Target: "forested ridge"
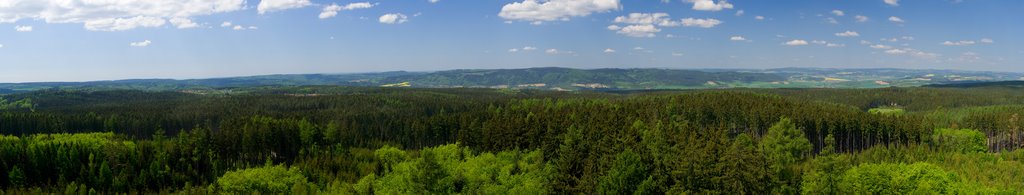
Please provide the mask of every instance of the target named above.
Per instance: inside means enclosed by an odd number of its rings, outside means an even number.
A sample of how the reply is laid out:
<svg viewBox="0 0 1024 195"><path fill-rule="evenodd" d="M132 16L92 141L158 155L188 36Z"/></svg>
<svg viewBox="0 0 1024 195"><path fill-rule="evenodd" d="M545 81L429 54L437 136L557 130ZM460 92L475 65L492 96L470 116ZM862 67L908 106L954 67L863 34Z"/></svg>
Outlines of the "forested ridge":
<svg viewBox="0 0 1024 195"><path fill-rule="evenodd" d="M1024 92L1013 88L757 89L698 90L614 93L495 89L419 89L356 87L305 86L283 87L225 88L213 93L116 90L46 90L0 96L0 172L1 193L177 193L408 194L670 194L688 193L747 194L945 193L950 194L1024 193L1024 170L1020 116L1024 114Z"/></svg>

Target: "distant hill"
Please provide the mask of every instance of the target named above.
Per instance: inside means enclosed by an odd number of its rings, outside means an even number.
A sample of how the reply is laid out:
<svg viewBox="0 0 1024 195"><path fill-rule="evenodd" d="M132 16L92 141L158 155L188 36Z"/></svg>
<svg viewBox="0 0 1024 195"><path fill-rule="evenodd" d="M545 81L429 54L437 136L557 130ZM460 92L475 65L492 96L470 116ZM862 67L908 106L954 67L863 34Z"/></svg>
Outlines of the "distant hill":
<svg viewBox="0 0 1024 195"><path fill-rule="evenodd" d="M393 83L408 82L415 87L480 87L503 88L561 88L565 89L580 88L657 88L675 86L702 86L709 83L740 83L785 81L785 78L774 74L734 72L711 72L691 70L651 69L597 69L589 70L562 68L530 68L527 69L456 70L443 71L426 74L417 74L389 77L379 80L384 83Z"/></svg>
<svg viewBox="0 0 1024 195"><path fill-rule="evenodd" d="M1024 81L999 81L995 82L973 82L959 83L941 84L937 84L927 85L924 87L948 88L967 88L990 87L997 87L1020 88L1024 88Z"/></svg>
<svg viewBox="0 0 1024 195"><path fill-rule="evenodd" d="M50 89L101 90L119 89L157 91L183 91L265 86L307 86L314 85L337 86L371 86L437 88L498 88L564 90L628 90L726 88L868 88L919 86L956 83L1003 81L1024 79L1024 74L1020 73L947 70L878 69L783 68L775 69L715 69L693 70L644 68L630 69L581 69L545 67L518 69L470 69L429 72L389 72L346 74L296 74L177 80L169 79L144 79L80 82L0 83L0 94Z"/></svg>

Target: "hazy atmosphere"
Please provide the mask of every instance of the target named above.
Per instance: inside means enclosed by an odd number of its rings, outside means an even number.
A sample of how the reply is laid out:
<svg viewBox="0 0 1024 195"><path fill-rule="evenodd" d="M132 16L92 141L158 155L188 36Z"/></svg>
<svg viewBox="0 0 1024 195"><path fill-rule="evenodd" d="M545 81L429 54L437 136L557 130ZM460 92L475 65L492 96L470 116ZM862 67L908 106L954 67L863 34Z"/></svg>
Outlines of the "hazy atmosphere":
<svg viewBox="0 0 1024 195"><path fill-rule="evenodd" d="M789 67L950 69L1022 72L1024 29L1019 23L1024 19L1024 1L1000 0L807 0L766 1L657 0L631 1L607 0L572 1L568 0L535 1L419 0L343 1L277 0L181 0L109 1L0 0L0 82L79 81L143 78L200 78L270 74L375 72L544 67L601 68L609 67L624 68L652 67L676 69L725 68L759 69Z"/></svg>

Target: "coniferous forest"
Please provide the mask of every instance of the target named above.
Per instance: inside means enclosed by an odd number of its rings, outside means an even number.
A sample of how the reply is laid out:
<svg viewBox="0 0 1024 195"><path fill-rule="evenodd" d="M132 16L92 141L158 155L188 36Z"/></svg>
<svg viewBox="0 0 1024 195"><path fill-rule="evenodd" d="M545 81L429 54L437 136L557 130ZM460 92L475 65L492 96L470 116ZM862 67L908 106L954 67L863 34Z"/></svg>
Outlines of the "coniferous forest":
<svg viewBox="0 0 1024 195"><path fill-rule="evenodd" d="M252 87L194 91L72 90L45 90L0 96L0 194L139 194L162 193L199 194L719 194L1024 194L1024 116L1024 89L994 86L955 88L916 87L871 89L723 89L652 91L572 92L499 89L448 89L308 86L300 87Z"/></svg>

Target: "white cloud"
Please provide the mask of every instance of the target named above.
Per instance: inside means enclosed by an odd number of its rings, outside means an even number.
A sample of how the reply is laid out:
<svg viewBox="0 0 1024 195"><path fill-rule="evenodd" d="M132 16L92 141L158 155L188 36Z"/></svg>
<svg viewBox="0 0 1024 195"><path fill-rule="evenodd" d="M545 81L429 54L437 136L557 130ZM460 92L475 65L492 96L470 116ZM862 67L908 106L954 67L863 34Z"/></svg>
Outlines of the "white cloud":
<svg viewBox="0 0 1024 195"><path fill-rule="evenodd" d="M818 40L814 40L810 42L814 44L824 45L828 43L827 41Z"/></svg>
<svg viewBox="0 0 1024 195"><path fill-rule="evenodd" d="M406 15L399 13L393 13L391 14L386 14L379 17L379 22L385 24L399 24L404 23L408 21L408 17Z"/></svg>
<svg viewBox="0 0 1024 195"><path fill-rule="evenodd" d="M239 25L235 25L235 26L231 28L234 30L255 30L259 28L255 26L253 26L246 27Z"/></svg>
<svg viewBox="0 0 1024 195"><path fill-rule="evenodd" d="M437 3L441 0L428 0L429 3Z"/></svg>
<svg viewBox="0 0 1024 195"><path fill-rule="evenodd" d="M885 3L892 6L899 6L899 0L884 0L884 4Z"/></svg>
<svg viewBox="0 0 1024 195"><path fill-rule="evenodd" d="M827 22L831 24L839 24L839 23L835 18L829 17L825 19L826 21Z"/></svg>
<svg viewBox="0 0 1024 195"><path fill-rule="evenodd" d="M909 52L909 51L902 49L889 49L891 50L886 50L885 53L890 54L898 55L901 54L905 54Z"/></svg>
<svg viewBox="0 0 1024 195"><path fill-rule="evenodd" d="M763 16L755 16L754 18L757 20L763 20L766 18Z"/></svg>
<svg viewBox="0 0 1024 195"><path fill-rule="evenodd" d="M606 49L602 52L607 53L615 53L616 51L616 50L609 48Z"/></svg>
<svg viewBox="0 0 1024 195"><path fill-rule="evenodd" d="M841 10L833 10L830 12L834 15L839 16L843 16L846 14Z"/></svg>
<svg viewBox="0 0 1024 195"><path fill-rule="evenodd" d="M743 10L738 10L735 14L735 16L743 16L745 13L745 11Z"/></svg>
<svg viewBox="0 0 1024 195"><path fill-rule="evenodd" d="M498 15L500 17L507 20L515 20L528 21L536 24L545 21L567 21L572 17L582 17L598 12L605 12L620 9L621 5L619 0L523 0L525 1L511 3L504 5Z"/></svg>
<svg viewBox="0 0 1024 195"><path fill-rule="evenodd" d="M0 44L0 48L3 48L5 46L2 44Z"/></svg>
<svg viewBox="0 0 1024 195"><path fill-rule="evenodd" d="M989 44L994 43L994 40L993 40L989 38L983 38L979 41L982 43Z"/></svg>
<svg viewBox="0 0 1024 195"><path fill-rule="evenodd" d="M14 27L17 32L29 32L33 31L33 27L31 26L23 26L19 25Z"/></svg>
<svg viewBox="0 0 1024 195"><path fill-rule="evenodd" d="M149 46L152 42L149 40L143 40L145 41L135 42L131 42L130 45L132 47L145 47Z"/></svg>
<svg viewBox="0 0 1024 195"><path fill-rule="evenodd" d="M879 44L874 44L876 45L872 45L869 47L876 49L890 49L891 47L891 46Z"/></svg>
<svg viewBox="0 0 1024 195"><path fill-rule="evenodd" d="M857 15L854 17L857 22L867 22L869 19L869 17L861 15Z"/></svg>
<svg viewBox="0 0 1024 195"><path fill-rule="evenodd" d="M223 27L228 27L232 26L232 23L228 21L223 22L220 26Z"/></svg>
<svg viewBox="0 0 1024 195"><path fill-rule="evenodd" d="M331 4L331 5L324 7L321 12L318 16L318 18L323 19L331 18L332 17L336 16L338 12L342 9L342 7L336 4Z"/></svg>
<svg viewBox="0 0 1024 195"><path fill-rule="evenodd" d="M521 49L524 51L530 51L537 50L537 48L535 47L529 46L525 46L525 47Z"/></svg>
<svg viewBox="0 0 1024 195"><path fill-rule="evenodd" d="M357 3L352 3L342 6L336 4L332 4L324 7L318 17L321 19L325 19L333 17L337 15L339 11L345 10L349 10L364 9L371 8L377 4L372 4L368 2L355 2Z"/></svg>
<svg viewBox="0 0 1024 195"><path fill-rule="evenodd" d="M359 2L355 3L352 3L348 4L343 7L342 6L342 10L349 10L364 9L371 8L378 4L372 4L368 2Z"/></svg>
<svg viewBox="0 0 1024 195"><path fill-rule="evenodd" d="M682 25L685 26L690 27L692 26L704 28L711 28L724 22L722 22L716 19L710 19L712 18L705 19L685 18L686 19L682 19Z"/></svg>
<svg viewBox="0 0 1024 195"><path fill-rule="evenodd" d="M719 0L716 4L715 0L686 0L693 4L692 9L696 10L705 11L720 11L724 9L732 9L733 5L724 0Z"/></svg>
<svg viewBox="0 0 1024 195"><path fill-rule="evenodd" d="M888 20L892 22L898 23L902 23L906 22L904 20L900 18L895 16L890 16Z"/></svg>
<svg viewBox="0 0 1024 195"><path fill-rule="evenodd" d="M746 41L747 39L741 36L733 36L729 38L731 39L729 40L734 41Z"/></svg>
<svg viewBox="0 0 1024 195"><path fill-rule="evenodd" d="M312 5L312 3L308 0L261 0L257 7L258 13L263 14L271 12L280 11L290 9L300 8Z"/></svg>
<svg viewBox="0 0 1024 195"><path fill-rule="evenodd" d="M846 32L836 33L835 32L835 36L844 37L856 37L860 36L858 32L852 31L844 31Z"/></svg>
<svg viewBox="0 0 1024 195"><path fill-rule="evenodd" d="M549 49L545 51L545 53L550 54L559 54L560 52L559 50L555 49Z"/></svg>
<svg viewBox="0 0 1024 195"><path fill-rule="evenodd" d="M902 55L915 57L920 58L928 59L932 59L940 56L939 54L920 51L915 49L909 48L905 48L901 49L894 49L886 50L885 52L886 54L895 55Z"/></svg>
<svg viewBox="0 0 1024 195"><path fill-rule="evenodd" d="M169 20L171 24L178 28L179 29L184 29L200 27L198 26L200 25L187 18L173 18Z"/></svg>
<svg viewBox="0 0 1024 195"><path fill-rule="evenodd" d="M164 19L157 17L139 16L129 18L112 18L102 19L87 21L84 23L85 29L93 31L121 31L128 30L141 27L158 27L163 26L166 22Z"/></svg>
<svg viewBox="0 0 1024 195"><path fill-rule="evenodd" d="M655 33L662 31L651 24L643 24L641 25L631 25L624 27L617 31L617 33L632 37L656 37Z"/></svg>
<svg viewBox="0 0 1024 195"><path fill-rule="evenodd" d="M808 42L804 40L803 40L795 39L797 40L792 40L784 43L785 45L792 46L797 46L808 45Z"/></svg>
<svg viewBox="0 0 1024 195"><path fill-rule="evenodd" d="M636 24L652 24L660 26L667 27L679 26L680 23L672 20L667 13L630 13L629 15L616 17L614 20L615 23Z"/></svg>
<svg viewBox="0 0 1024 195"><path fill-rule="evenodd" d="M135 20L145 19L149 21L164 20L175 18L186 18L238 11L244 9L246 0L106 0L26 0L20 1L0 0L0 23L13 23L23 19L43 21L47 23L63 23L86 24L88 30L116 31L132 29L136 27L158 27L163 25L130 25Z"/></svg>
<svg viewBox="0 0 1024 195"><path fill-rule="evenodd" d="M513 53L517 52L520 50L517 48L511 48L513 49L509 49L508 52Z"/></svg>
<svg viewBox="0 0 1024 195"><path fill-rule="evenodd" d="M828 44L827 42L826 47L845 47L845 44L829 43Z"/></svg>
<svg viewBox="0 0 1024 195"><path fill-rule="evenodd" d="M940 44L950 46L963 46L976 44L976 42L975 41L967 40L962 40L960 41L946 41Z"/></svg>
<svg viewBox="0 0 1024 195"><path fill-rule="evenodd" d="M677 57L683 56L684 55L683 53L673 52L672 51L671 55Z"/></svg>
<svg viewBox="0 0 1024 195"><path fill-rule="evenodd" d="M606 28L609 30L616 31L621 29L623 28L617 25L610 25Z"/></svg>

